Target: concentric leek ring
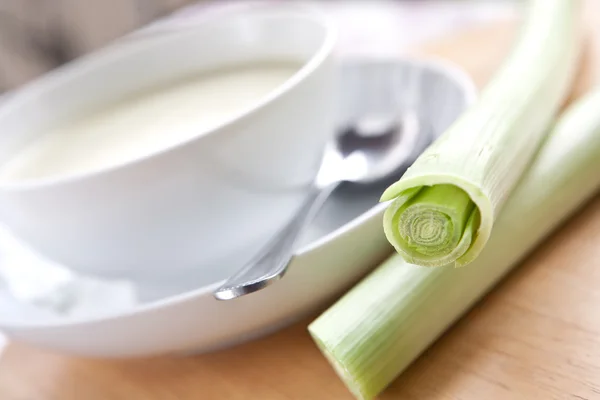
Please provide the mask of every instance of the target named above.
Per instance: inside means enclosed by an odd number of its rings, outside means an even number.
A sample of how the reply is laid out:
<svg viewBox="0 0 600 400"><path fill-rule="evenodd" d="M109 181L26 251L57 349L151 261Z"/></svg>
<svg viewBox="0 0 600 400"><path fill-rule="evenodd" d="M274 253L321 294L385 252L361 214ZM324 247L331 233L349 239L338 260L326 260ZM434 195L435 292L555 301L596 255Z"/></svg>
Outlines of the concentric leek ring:
<svg viewBox="0 0 600 400"><path fill-rule="evenodd" d="M408 262L425 266L440 266L452 263L462 256L469 248L479 225L479 212L467 194L461 189L452 185L433 185L435 186L418 188L400 197L387 209L385 217L386 223L386 234L398 252L402 254Z"/></svg>
<svg viewBox="0 0 600 400"><path fill-rule="evenodd" d="M453 237L454 229L454 225L450 217L444 213L437 210L422 207L418 206L407 207L401 215L399 224L400 236L411 246L423 254L433 256L450 252L457 242Z"/></svg>

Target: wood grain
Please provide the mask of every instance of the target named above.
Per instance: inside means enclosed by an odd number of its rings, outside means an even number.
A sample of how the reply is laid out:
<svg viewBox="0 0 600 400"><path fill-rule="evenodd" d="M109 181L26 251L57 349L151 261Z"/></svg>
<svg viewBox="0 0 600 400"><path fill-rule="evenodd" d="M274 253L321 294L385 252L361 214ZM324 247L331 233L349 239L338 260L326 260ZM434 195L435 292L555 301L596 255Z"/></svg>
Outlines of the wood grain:
<svg viewBox="0 0 600 400"><path fill-rule="evenodd" d="M600 197L591 202L563 227L431 348L382 395L381 399L475 400L600 399L600 220ZM314 346L305 331L307 320L275 335L225 351L196 357L121 361L102 361L75 359L34 349L18 344L9 344L0 355L0 399L5 400L116 400L120 399L169 400L208 399L237 400L316 399L343 400L352 398ZM505 55L514 33L514 24L504 24L480 28L424 47L421 52L444 56L466 67L480 85L484 84ZM573 96L577 96L597 81L600 32L591 29L584 62ZM597 17L595 26L600 28L600 3L592 0L593 14Z"/></svg>

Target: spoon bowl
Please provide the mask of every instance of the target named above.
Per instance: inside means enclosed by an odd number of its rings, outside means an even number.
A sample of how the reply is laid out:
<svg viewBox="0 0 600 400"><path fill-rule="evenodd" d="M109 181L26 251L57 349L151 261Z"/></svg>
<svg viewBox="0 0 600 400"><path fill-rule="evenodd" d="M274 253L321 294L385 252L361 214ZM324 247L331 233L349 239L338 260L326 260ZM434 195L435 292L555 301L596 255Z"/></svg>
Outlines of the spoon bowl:
<svg viewBox="0 0 600 400"><path fill-rule="evenodd" d="M412 110L408 110L397 117L391 115L384 123L372 124L368 115L357 120L343 129L331 146L346 163L338 173L343 174L343 181L361 185L377 183L388 178L414 161L430 137L431 133L423 128L423 124ZM352 168L351 164L355 162L356 166Z"/></svg>

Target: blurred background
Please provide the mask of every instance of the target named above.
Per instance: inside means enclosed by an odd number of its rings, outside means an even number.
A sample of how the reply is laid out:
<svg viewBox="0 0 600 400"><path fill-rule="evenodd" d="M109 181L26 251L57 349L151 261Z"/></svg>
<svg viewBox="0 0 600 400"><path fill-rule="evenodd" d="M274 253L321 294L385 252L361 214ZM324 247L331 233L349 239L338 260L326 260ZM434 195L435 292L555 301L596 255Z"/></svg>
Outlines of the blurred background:
<svg viewBox="0 0 600 400"><path fill-rule="evenodd" d="M159 21L175 12L183 19L187 15L197 14L199 9L228 3L224 1L198 0L0 0L0 92L11 90L50 70L148 24ZM353 50L358 51L361 46L368 47L378 46L384 48L396 47L400 48L411 42L449 29L448 25L459 27L468 23L497 18L510 11L511 0L441 0L437 1L419 0L319 0L310 2L320 4L344 25L353 29L347 30L346 41L352 43ZM402 8L404 12L389 12L389 8ZM275 1L295 1L291 0L270 0Z"/></svg>
<svg viewBox="0 0 600 400"><path fill-rule="evenodd" d="M103 45L131 31L198 0L0 0L0 91L13 88L44 72Z"/></svg>

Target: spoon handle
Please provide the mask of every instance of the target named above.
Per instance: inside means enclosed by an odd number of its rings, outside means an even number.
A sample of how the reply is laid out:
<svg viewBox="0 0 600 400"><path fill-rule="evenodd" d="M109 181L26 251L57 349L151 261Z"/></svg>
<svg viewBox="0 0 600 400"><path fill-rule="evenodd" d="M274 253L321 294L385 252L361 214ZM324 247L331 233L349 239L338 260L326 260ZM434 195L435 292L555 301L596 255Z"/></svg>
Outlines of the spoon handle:
<svg viewBox="0 0 600 400"><path fill-rule="evenodd" d="M313 187L297 213L271 241L239 271L233 275L220 287L213 294L217 300L230 300L262 289L282 277L285 273L294 255L294 247L300 235L322 206L326 200L341 182L337 181L321 188Z"/></svg>

